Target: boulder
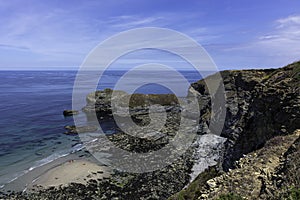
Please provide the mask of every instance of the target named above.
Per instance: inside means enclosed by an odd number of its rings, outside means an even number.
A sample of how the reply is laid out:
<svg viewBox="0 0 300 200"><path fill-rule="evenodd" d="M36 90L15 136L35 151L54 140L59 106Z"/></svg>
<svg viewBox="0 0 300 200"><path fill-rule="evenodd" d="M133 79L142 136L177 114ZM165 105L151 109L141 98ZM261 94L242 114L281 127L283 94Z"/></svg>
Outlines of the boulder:
<svg viewBox="0 0 300 200"><path fill-rule="evenodd" d="M64 116L71 116L79 114L79 111L75 110L64 110L63 113Z"/></svg>
<svg viewBox="0 0 300 200"><path fill-rule="evenodd" d="M97 131L98 128L95 126L77 126L77 127L74 125L70 125L72 126L67 126L63 127L67 130L65 133L66 134L73 134L84 133L93 132Z"/></svg>

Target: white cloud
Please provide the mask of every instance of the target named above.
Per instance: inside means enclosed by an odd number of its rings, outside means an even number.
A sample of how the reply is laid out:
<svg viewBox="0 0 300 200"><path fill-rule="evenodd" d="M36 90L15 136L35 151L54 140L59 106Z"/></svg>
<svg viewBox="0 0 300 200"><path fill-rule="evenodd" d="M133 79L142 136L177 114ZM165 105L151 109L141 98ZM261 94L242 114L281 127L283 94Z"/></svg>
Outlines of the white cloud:
<svg viewBox="0 0 300 200"><path fill-rule="evenodd" d="M265 36L260 36L259 39L262 40L268 40L277 38L281 37L278 35L263 35Z"/></svg>
<svg viewBox="0 0 300 200"><path fill-rule="evenodd" d="M276 66L281 66L286 64L300 59L300 15L293 15L295 16L290 16L276 20L274 29L269 33L260 37L258 41L252 44L252 48L258 49L256 50L263 55L265 55L265 59L269 59L271 63L275 63Z"/></svg>
<svg viewBox="0 0 300 200"><path fill-rule="evenodd" d="M108 24L113 28L126 28L126 29L139 27L142 26L150 26L157 25L164 18L162 17L156 16L148 17L134 16L136 15L128 16L130 15L123 16L117 16L110 18L112 19L108 21Z"/></svg>
<svg viewBox="0 0 300 200"><path fill-rule="evenodd" d="M283 48L284 48L286 44L289 44L290 42L294 42L294 48L293 48L289 50L298 49L299 49L300 39L300 16L294 15L295 16L290 16L276 20L275 22L277 26L273 32L267 35L260 37L261 42L266 42L267 39L267 43L276 43L280 42L278 46L280 45L282 49ZM290 45L289 48L291 47Z"/></svg>
<svg viewBox="0 0 300 200"><path fill-rule="evenodd" d="M246 68L277 67L281 67L289 63L300 60L300 14L278 19L270 23L273 27L268 31L263 32L259 35L249 36L247 40L228 42L223 42L217 41L204 46L208 48L210 53L215 56L216 63L221 63L224 68ZM224 29L223 32L227 32Z"/></svg>
<svg viewBox="0 0 300 200"><path fill-rule="evenodd" d="M276 21L279 25L278 26L279 28L288 27L292 25L292 26L295 25L300 25L300 15L293 15L291 16L287 16L289 17L279 19Z"/></svg>

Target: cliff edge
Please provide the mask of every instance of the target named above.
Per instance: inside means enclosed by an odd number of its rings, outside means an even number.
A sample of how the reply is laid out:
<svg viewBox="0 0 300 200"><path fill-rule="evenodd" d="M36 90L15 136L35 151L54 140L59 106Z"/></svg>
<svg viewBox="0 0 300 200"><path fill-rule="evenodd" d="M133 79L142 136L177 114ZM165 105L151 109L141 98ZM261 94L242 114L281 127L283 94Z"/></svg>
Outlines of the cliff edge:
<svg viewBox="0 0 300 200"><path fill-rule="evenodd" d="M300 121L300 62L295 62L285 67L277 69L255 70L234 70L221 72L224 82L226 101L226 117L221 136L227 138L223 154L222 167L215 166L198 175L195 181L190 184L186 189L175 195L170 199L222 199L222 195L229 194L224 199L255 199L278 199L287 194L289 189L300 186L299 167L299 135ZM199 99L206 99L206 104L202 108L200 124L203 134L205 134L205 127L209 125L211 101L208 97L208 92L204 79L192 84L191 92L199 92ZM211 75L208 79L215 75Z"/></svg>

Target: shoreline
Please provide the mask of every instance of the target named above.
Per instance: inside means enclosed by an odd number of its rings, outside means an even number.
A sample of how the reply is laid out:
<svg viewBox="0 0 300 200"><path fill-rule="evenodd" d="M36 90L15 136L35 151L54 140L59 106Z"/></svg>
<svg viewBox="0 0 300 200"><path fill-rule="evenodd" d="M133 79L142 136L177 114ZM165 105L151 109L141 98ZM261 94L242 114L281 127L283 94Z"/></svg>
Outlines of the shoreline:
<svg viewBox="0 0 300 200"><path fill-rule="evenodd" d="M18 192L29 192L42 189L46 189L51 187L66 186L72 183L77 183L86 184L89 180L96 179L101 179L105 177L110 177L111 171L108 167L103 165L98 161L90 155L86 155L82 157L75 153L57 159L53 161L42 166L36 168L32 170L17 178L11 182L6 184L2 189L1 187L1 192L5 193Z"/></svg>
<svg viewBox="0 0 300 200"><path fill-rule="evenodd" d="M102 179L105 177L109 177L110 175L108 167L102 166L88 160L84 159L79 159L77 160L71 160L53 168L49 170L40 176L27 186L27 191L30 191L40 187L45 188L62 186L66 186L71 183L87 184L89 180Z"/></svg>

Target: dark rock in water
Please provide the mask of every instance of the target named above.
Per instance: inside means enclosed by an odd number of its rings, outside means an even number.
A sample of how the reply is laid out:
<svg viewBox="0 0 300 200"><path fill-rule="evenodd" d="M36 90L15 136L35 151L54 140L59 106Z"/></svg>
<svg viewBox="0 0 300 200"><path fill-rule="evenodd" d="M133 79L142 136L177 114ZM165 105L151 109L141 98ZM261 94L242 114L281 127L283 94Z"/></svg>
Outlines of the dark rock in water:
<svg viewBox="0 0 300 200"><path fill-rule="evenodd" d="M77 127L74 125L70 125L72 126L65 126L64 128L69 131L65 132L65 134L73 134L84 133L93 132L97 131L98 128L95 126L77 126Z"/></svg>
<svg viewBox="0 0 300 200"><path fill-rule="evenodd" d="M71 116L79 114L79 111L75 110L64 110L63 113L64 116Z"/></svg>

